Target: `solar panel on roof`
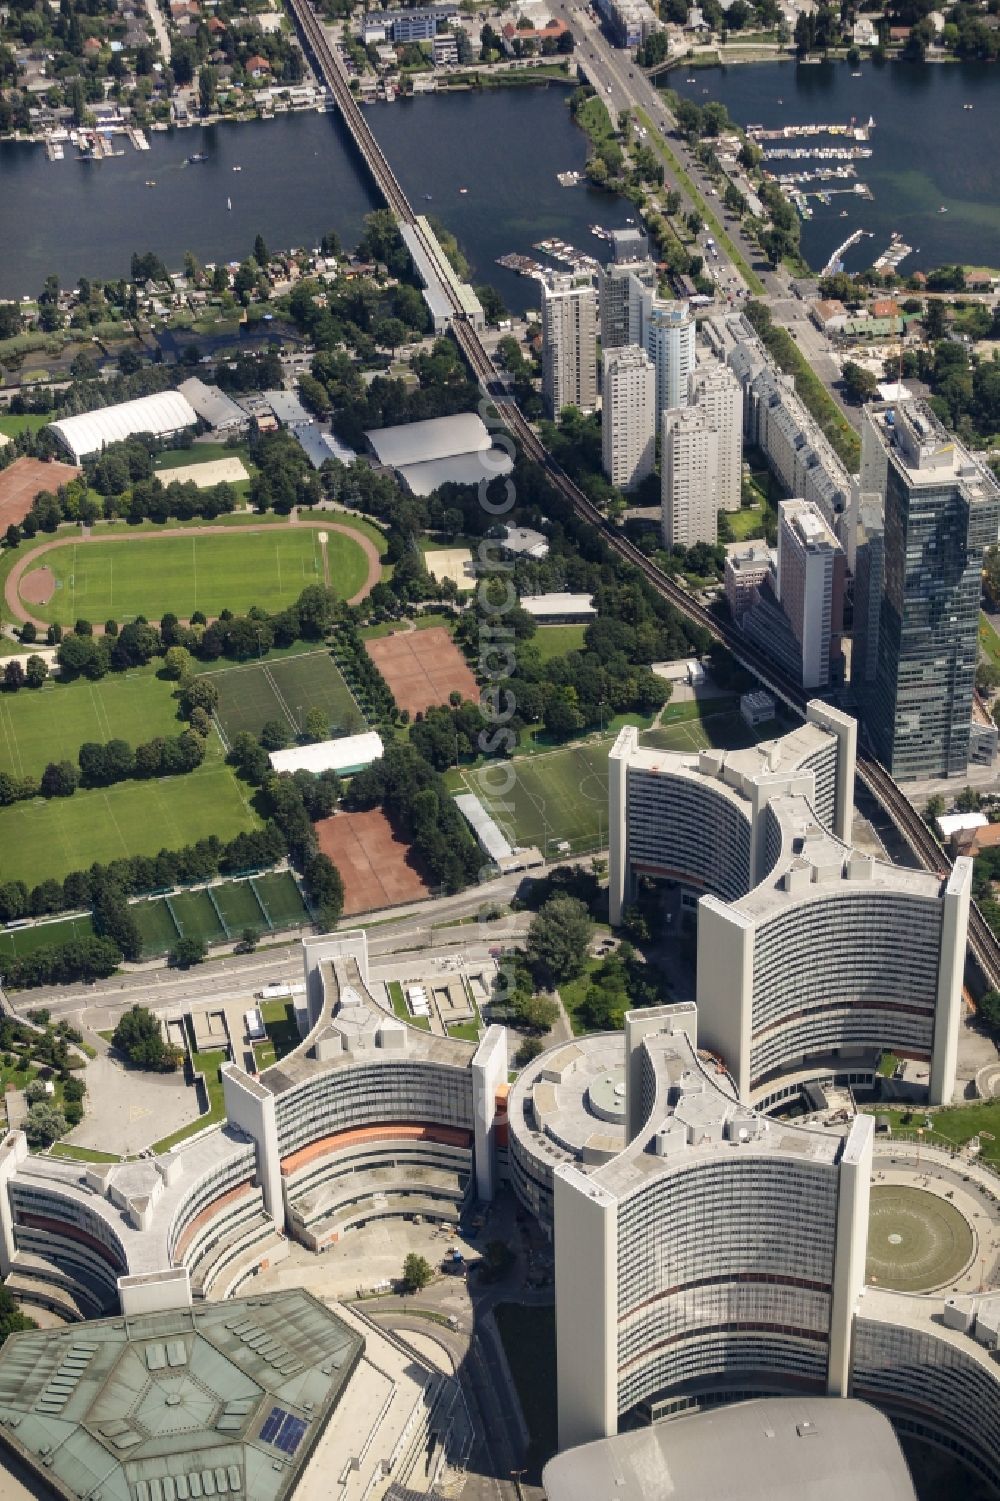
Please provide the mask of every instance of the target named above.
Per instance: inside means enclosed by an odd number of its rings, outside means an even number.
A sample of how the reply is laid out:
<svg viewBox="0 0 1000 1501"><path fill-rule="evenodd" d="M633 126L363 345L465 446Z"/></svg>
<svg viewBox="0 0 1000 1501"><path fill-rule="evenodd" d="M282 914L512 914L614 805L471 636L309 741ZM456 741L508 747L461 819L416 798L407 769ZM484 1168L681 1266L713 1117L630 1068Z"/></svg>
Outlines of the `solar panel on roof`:
<svg viewBox="0 0 1000 1501"><path fill-rule="evenodd" d="M271 1445L287 1455L292 1456L297 1451L308 1425L306 1421L280 1407L273 1407L270 1412L261 1430L260 1437L262 1441Z"/></svg>

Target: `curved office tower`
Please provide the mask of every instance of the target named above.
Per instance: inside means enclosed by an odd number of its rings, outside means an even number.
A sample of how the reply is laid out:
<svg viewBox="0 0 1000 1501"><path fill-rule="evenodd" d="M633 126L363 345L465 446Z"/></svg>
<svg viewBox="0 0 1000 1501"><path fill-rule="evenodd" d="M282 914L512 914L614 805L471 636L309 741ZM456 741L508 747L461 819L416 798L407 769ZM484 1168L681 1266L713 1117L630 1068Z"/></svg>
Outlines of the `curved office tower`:
<svg viewBox="0 0 1000 1501"><path fill-rule="evenodd" d="M478 1046L416 1030L379 1007L368 988L365 935L307 940L304 947L311 1033L297 1050L254 1079L231 1065L223 1070L227 1112L254 1140L266 1204L291 1233L315 1250L335 1242L344 1231L374 1219L407 1214L455 1221L468 1198L493 1196L492 1136L497 1090L507 1081L505 1030L493 1026Z"/></svg>
<svg viewBox="0 0 1000 1501"><path fill-rule="evenodd" d="M696 1006L680 1004L628 1013L624 1036L601 1036L554 1048L540 1058L510 1100L511 1178L520 1197L533 1206L533 1192L550 1185L554 1229L559 1448L614 1435L624 1419L663 1417L722 1402L780 1394L856 1396L884 1410L899 1430L951 1451L1000 1491L1000 1293L991 1263L1000 1199L988 1170L965 1162L946 1166L971 1203L975 1258L983 1253L983 1292L916 1295L865 1285L875 1119L862 1114L847 1128L789 1124L744 1107L712 1054L698 1047Z"/></svg>
<svg viewBox="0 0 1000 1501"><path fill-rule="evenodd" d="M770 1120L741 1106L728 1079L697 1049L697 1008L684 1004L628 1013L624 1043L625 1146L602 1166L559 1165L553 1171L560 1447L615 1433L620 1419L635 1410L660 1414L709 1394L715 1400L786 1390L844 1395L848 1388L851 1323L864 1272L873 1122L860 1116L846 1136L821 1128L802 1128Z"/></svg>
<svg viewBox="0 0 1000 1501"><path fill-rule="evenodd" d="M766 1108L815 1078L867 1083L883 1049L927 1063L929 1102L948 1103L953 1097L972 862L959 859L947 879L876 860L850 847L854 762L854 722L823 704L812 703L807 724L781 739L739 752L706 750L694 757L639 747L635 730L623 729L610 756L611 914L616 922L639 876L674 882L698 905L697 999L702 1040L730 1070L741 1099Z"/></svg>
<svg viewBox="0 0 1000 1501"><path fill-rule="evenodd" d="M309 1028L299 1048L257 1077L230 1063L222 1069L227 1120L157 1157L95 1165L29 1155L23 1133L11 1132L0 1145L0 1272L18 1298L52 1307L68 1318L178 1306L232 1295L258 1268L287 1254L288 1235L317 1251L336 1242L345 1231L376 1218L406 1214L453 1220L470 1197L493 1197L496 1096L507 1078L506 1033L492 1026L478 1046L417 1031L379 1006L369 990L365 934L361 931L304 942Z"/></svg>

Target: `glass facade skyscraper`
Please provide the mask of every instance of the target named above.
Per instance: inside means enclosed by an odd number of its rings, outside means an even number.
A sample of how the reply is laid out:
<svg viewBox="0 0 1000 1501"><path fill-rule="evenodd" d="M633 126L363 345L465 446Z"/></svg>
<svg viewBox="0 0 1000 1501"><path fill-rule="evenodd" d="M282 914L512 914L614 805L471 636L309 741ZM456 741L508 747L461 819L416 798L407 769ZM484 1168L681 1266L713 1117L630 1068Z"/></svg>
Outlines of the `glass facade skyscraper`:
<svg viewBox="0 0 1000 1501"><path fill-rule="evenodd" d="M864 720L873 750L895 777L903 780L964 774L968 763L984 548L997 542L1000 494L996 479L943 427L926 404L915 401L877 404L866 409L863 428L862 475L865 489L884 497L884 562L875 678Z"/></svg>

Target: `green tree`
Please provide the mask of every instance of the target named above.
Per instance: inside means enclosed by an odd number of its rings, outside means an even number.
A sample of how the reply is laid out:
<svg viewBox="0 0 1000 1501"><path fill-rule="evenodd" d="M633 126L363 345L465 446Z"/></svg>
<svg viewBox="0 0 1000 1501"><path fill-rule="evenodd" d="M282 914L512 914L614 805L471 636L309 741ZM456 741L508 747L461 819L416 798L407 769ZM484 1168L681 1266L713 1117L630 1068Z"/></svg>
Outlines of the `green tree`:
<svg viewBox="0 0 1000 1501"><path fill-rule="evenodd" d="M185 935L178 939L168 958L169 966L185 969L203 962L207 954L207 949L204 940L194 935Z"/></svg>
<svg viewBox="0 0 1000 1501"><path fill-rule="evenodd" d="M309 709L305 721L305 733L308 739L313 742L325 741L329 735L329 720L325 710L317 706Z"/></svg>
<svg viewBox="0 0 1000 1501"><path fill-rule="evenodd" d="M412 1294L422 1291L431 1281L433 1274L430 1264L423 1256L411 1252L405 1258L403 1268L402 1284L405 1291Z"/></svg>
<svg viewBox="0 0 1000 1501"><path fill-rule="evenodd" d="M848 399L859 404L872 399L877 392L878 378L872 371L854 361L846 361L843 370L843 379L845 391Z"/></svg>
<svg viewBox="0 0 1000 1501"><path fill-rule="evenodd" d="M191 676L194 666L194 660L190 652L183 646L176 645L168 648L164 657L163 676L171 680L181 680Z"/></svg>
<svg viewBox="0 0 1000 1501"><path fill-rule="evenodd" d="M51 1104L43 1101L31 1105L23 1124L23 1130L31 1147L47 1147L67 1133L68 1125L65 1115Z"/></svg>
<svg viewBox="0 0 1000 1501"><path fill-rule="evenodd" d="M276 719L272 719L265 722L262 727L259 736L260 745L268 752L278 751L287 747L290 739L290 733L287 723Z"/></svg>
<svg viewBox="0 0 1000 1501"><path fill-rule="evenodd" d="M2 1343L10 1333L37 1328L36 1322L28 1316L24 1315L7 1288L0 1286L0 1343Z"/></svg>
<svg viewBox="0 0 1000 1501"><path fill-rule="evenodd" d="M176 1069L181 1061L182 1055L179 1050L171 1047L165 1042L159 1021L149 1009L137 1004L121 1015L112 1037L112 1045L134 1065L140 1068L158 1071L170 1071Z"/></svg>
<svg viewBox="0 0 1000 1501"><path fill-rule="evenodd" d="M933 825L938 818L945 812L945 800L940 794L933 794L928 799L924 809L924 818L928 825Z"/></svg>
<svg viewBox="0 0 1000 1501"><path fill-rule="evenodd" d="M253 256L259 267L266 268L269 262L269 254L264 240L261 234L258 233L255 238L253 250Z"/></svg>
<svg viewBox="0 0 1000 1501"><path fill-rule="evenodd" d="M593 925L585 904L574 896L557 895L549 898L532 920L525 951L527 960L537 982L550 988L576 977L582 971L593 929Z"/></svg>
<svg viewBox="0 0 1000 1501"><path fill-rule="evenodd" d="M1000 1031L1000 991L993 989L983 996L978 1005L978 1013L988 1026L995 1030Z"/></svg>
<svg viewBox="0 0 1000 1501"><path fill-rule="evenodd" d="M36 654L31 654L28 659L25 669L25 682L28 687L34 689L41 687L48 677L49 669L45 660Z"/></svg>

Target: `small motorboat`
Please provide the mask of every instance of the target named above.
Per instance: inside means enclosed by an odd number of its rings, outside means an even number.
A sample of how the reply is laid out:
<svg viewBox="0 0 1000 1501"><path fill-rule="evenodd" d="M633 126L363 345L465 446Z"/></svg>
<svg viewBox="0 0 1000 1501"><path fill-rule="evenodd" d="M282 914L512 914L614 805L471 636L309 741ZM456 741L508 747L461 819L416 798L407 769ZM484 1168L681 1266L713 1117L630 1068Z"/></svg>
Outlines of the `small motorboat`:
<svg viewBox="0 0 1000 1501"><path fill-rule="evenodd" d="M231 198L227 197L227 210L232 212L232 203Z"/></svg>
<svg viewBox="0 0 1000 1501"><path fill-rule="evenodd" d="M231 168L233 172L238 173L242 171L241 165L235 165Z"/></svg>

